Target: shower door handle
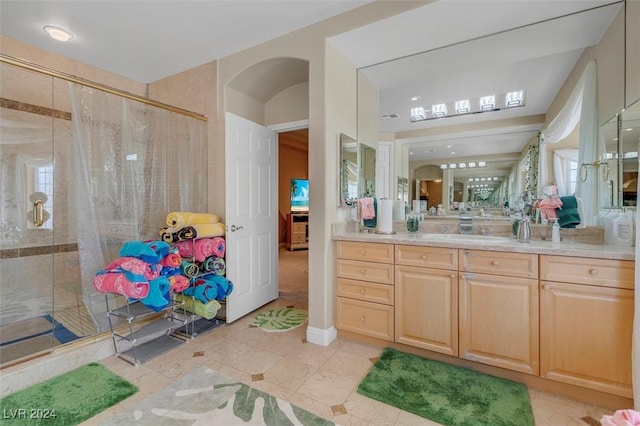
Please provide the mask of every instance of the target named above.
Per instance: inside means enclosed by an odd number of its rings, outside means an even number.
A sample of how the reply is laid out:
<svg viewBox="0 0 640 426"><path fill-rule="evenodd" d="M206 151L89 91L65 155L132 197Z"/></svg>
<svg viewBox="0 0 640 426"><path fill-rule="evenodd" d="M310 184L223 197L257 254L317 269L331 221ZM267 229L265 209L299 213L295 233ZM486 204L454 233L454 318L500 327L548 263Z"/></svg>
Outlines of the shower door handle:
<svg viewBox="0 0 640 426"><path fill-rule="evenodd" d="M36 227L40 227L43 225L44 221L44 202L41 200L36 200L33 204L33 222Z"/></svg>

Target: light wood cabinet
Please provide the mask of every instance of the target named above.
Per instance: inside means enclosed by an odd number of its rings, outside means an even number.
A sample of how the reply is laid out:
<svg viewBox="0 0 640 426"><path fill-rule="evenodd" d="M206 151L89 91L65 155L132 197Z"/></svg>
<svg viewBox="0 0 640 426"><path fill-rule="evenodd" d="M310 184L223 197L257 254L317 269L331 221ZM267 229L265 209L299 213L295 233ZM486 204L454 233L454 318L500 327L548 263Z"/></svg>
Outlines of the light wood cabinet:
<svg viewBox="0 0 640 426"><path fill-rule="evenodd" d="M388 341L394 341L394 287L393 244L366 243L339 241L336 245L336 327L340 330L348 331Z"/></svg>
<svg viewBox="0 0 640 426"><path fill-rule="evenodd" d="M395 250L395 328L396 342L454 356L458 356L458 279L457 275L458 255L457 249L420 246L396 245Z"/></svg>
<svg viewBox="0 0 640 426"><path fill-rule="evenodd" d="M633 272L634 262L628 261L566 257L560 258L542 255L541 260L541 280L540 284L541 304L541 336L540 340L541 360L541 377L626 397L632 399L631 353L634 307Z"/></svg>
<svg viewBox="0 0 640 426"><path fill-rule="evenodd" d="M535 375L539 374L539 325L538 280L533 278L522 278L522 276L537 276L537 255L532 256L527 254L494 252L474 250L461 250L462 266L459 282L459 349L461 358ZM474 273L474 271L490 271L495 274L481 273ZM502 271L512 275L498 275Z"/></svg>
<svg viewBox="0 0 640 426"><path fill-rule="evenodd" d="M308 214L304 213L291 213L287 215L286 245L289 250L302 249L308 249Z"/></svg>

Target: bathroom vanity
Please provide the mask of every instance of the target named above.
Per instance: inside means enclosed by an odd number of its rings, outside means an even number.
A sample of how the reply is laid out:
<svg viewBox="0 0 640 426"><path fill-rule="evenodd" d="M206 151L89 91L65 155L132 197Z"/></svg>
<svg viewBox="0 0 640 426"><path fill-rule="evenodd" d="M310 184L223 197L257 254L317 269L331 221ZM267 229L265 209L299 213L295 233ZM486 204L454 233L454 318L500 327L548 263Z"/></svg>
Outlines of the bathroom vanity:
<svg viewBox="0 0 640 426"><path fill-rule="evenodd" d="M524 244L510 238L453 235L411 234L380 235L344 232L335 235L336 307L335 324L341 336L368 341L381 346L390 346L480 370L485 366L497 367L487 372L531 384L533 376L541 388L550 382L575 386L569 391L579 396L587 389L632 399L631 372L631 351L634 293L634 248L615 247L579 242L555 243L539 240Z"/></svg>

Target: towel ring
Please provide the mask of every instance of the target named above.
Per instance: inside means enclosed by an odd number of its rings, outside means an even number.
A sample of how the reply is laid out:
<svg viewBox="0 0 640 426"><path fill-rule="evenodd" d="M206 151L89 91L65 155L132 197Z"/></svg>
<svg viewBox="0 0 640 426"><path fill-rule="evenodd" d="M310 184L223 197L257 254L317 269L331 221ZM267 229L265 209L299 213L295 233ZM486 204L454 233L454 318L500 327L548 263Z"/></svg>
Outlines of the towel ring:
<svg viewBox="0 0 640 426"><path fill-rule="evenodd" d="M588 177L588 167L593 167L597 169L602 165L603 177L603 181L607 181L609 177L609 168L608 163L604 162L593 162L589 163L583 163L580 165L579 176L581 182L585 182Z"/></svg>

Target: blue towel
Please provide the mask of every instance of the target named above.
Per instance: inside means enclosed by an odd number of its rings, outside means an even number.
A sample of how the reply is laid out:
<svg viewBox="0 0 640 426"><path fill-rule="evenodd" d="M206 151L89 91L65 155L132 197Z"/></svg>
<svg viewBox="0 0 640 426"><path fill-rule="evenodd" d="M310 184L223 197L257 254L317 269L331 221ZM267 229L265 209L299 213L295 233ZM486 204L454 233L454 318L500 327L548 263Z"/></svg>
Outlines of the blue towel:
<svg viewBox="0 0 640 426"><path fill-rule="evenodd" d="M129 241L124 243L120 250L120 256L125 257L135 257L149 263L159 263L164 257L170 253L170 245L163 241Z"/></svg>
<svg viewBox="0 0 640 426"><path fill-rule="evenodd" d="M363 219L363 226L367 227L374 228L377 226L377 215L378 217L377 208L377 200L378 199L374 198L373 203L375 215L372 219Z"/></svg>
<svg viewBox="0 0 640 426"><path fill-rule="evenodd" d="M194 297L204 303L207 303L213 300L221 300L228 296L233 291L233 283L222 276L214 273L197 277L190 280L191 284L190 287L184 290L183 294Z"/></svg>
<svg viewBox="0 0 640 426"><path fill-rule="evenodd" d="M167 277L161 276L149 281L149 292L147 296L140 300L142 304L151 309L158 312L167 307L170 302L170 282Z"/></svg>
<svg viewBox="0 0 640 426"><path fill-rule="evenodd" d="M556 209L556 213L558 218L558 223L561 228L574 228L581 223L581 221L578 209L578 205L577 200L575 196L562 196L560 198L562 202L562 207Z"/></svg>

